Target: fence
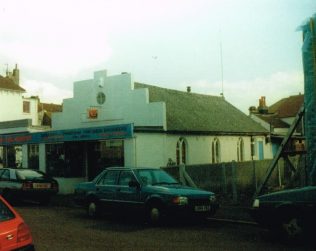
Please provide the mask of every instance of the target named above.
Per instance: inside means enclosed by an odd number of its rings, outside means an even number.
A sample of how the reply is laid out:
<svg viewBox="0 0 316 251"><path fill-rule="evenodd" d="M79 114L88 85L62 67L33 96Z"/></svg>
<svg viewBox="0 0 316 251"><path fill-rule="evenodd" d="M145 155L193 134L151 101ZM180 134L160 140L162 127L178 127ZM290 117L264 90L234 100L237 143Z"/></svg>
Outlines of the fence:
<svg viewBox="0 0 316 251"><path fill-rule="evenodd" d="M261 184L271 161L272 160L262 160L260 161L235 162L199 165L190 165L183 167L180 166L164 167L165 170L183 183L185 182L189 185L195 185L200 188L215 192L221 200L229 201L235 203L249 203L252 201L252 197L256 190L257 186ZM276 190L281 188L290 183L291 179L287 170L287 166L283 159L280 159L277 166L271 176L267 184L267 189L272 190ZM305 165L297 157L293 157L293 161L299 166ZM189 184L186 176L190 177ZM184 174L181 170L185 169Z"/></svg>

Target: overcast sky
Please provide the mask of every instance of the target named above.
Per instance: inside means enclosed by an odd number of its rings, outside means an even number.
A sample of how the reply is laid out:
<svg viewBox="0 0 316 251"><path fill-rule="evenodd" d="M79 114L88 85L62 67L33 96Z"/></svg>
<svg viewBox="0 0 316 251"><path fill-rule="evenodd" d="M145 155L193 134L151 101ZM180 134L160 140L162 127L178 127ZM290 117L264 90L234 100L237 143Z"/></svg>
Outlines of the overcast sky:
<svg viewBox="0 0 316 251"><path fill-rule="evenodd" d="M222 94L222 71L224 95L227 101L246 113L251 105L258 105L259 96L266 96L268 106L282 98L298 94L304 91L302 58L301 54L302 38L301 32L295 29L316 12L316 0L159 0L85 0L50 1L40 0L0 0L0 74L4 76L7 65L11 71L17 62L20 70L21 85L28 91L28 95L39 95L42 101L61 103L63 98L72 97L73 81L92 78L94 71L108 69L108 76L130 71L135 81L183 91L190 85L193 92L214 95Z"/></svg>

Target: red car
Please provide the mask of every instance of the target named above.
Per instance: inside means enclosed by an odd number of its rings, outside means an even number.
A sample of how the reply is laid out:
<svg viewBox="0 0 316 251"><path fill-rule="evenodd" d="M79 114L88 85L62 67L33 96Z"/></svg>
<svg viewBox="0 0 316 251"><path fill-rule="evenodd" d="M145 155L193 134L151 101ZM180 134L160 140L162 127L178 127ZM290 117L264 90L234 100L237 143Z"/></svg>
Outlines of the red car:
<svg viewBox="0 0 316 251"><path fill-rule="evenodd" d="M31 234L29 228L19 214L0 196L0 250L3 251L16 250L31 251L35 250Z"/></svg>

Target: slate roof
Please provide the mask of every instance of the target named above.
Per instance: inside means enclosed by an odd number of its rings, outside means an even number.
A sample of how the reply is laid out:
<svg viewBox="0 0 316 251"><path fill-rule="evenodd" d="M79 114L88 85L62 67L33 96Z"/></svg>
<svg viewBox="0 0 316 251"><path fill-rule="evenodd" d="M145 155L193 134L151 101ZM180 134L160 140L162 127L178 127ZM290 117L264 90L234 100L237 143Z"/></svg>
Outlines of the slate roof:
<svg viewBox="0 0 316 251"><path fill-rule="evenodd" d="M269 107L269 113L271 113L275 114L280 118L282 118L295 117L304 101L304 95L294 95L296 96L292 96L285 98L282 99L277 102Z"/></svg>
<svg viewBox="0 0 316 251"><path fill-rule="evenodd" d="M290 126L279 118L277 115L273 114L256 114L254 115L258 117L262 120L270 124L275 128L289 128Z"/></svg>
<svg viewBox="0 0 316 251"><path fill-rule="evenodd" d="M41 112L43 110L47 112L62 112L62 105L49 103L39 103L38 106L38 112Z"/></svg>
<svg viewBox="0 0 316 251"><path fill-rule="evenodd" d="M167 131L182 132L198 132L220 134L262 134L268 132L260 124L254 121L245 114L226 101L223 97L192 93L168 89L150 85L139 83L134 83L134 88L148 88L149 92L149 102L157 102L162 101L166 103L167 119Z"/></svg>
<svg viewBox="0 0 316 251"><path fill-rule="evenodd" d="M10 90L15 91L21 92L25 92L25 89L24 89L20 86L14 83L14 81L8 77L4 77L0 75L0 89Z"/></svg>

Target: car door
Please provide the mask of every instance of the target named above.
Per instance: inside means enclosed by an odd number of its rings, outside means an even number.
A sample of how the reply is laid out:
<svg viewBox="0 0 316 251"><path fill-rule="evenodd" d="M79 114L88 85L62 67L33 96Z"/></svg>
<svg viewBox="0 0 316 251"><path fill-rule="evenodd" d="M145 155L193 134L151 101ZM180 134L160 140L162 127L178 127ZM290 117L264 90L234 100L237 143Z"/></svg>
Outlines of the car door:
<svg viewBox="0 0 316 251"><path fill-rule="evenodd" d="M16 178L12 173L11 174L9 169L2 169L0 173L0 194L3 194L3 192L14 192L21 187L19 185L16 181Z"/></svg>
<svg viewBox="0 0 316 251"><path fill-rule="evenodd" d="M0 199L0 250L4 249L5 250L10 250L16 248L17 237L17 227L19 223L14 214Z"/></svg>
<svg viewBox="0 0 316 251"><path fill-rule="evenodd" d="M116 191L116 195L115 199L117 208L121 208L125 210L137 209L141 207L143 204L143 202L141 202L141 191L140 186L136 187L137 186L129 186L130 182L132 181L137 182L137 180L134 174L131 170L125 170L120 172L120 175L118 181L118 185Z"/></svg>
<svg viewBox="0 0 316 251"><path fill-rule="evenodd" d="M108 209L112 209L114 204L116 190L117 188L117 181L119 174L119 170L108 170L103 176L101 179L99 179L96 185L96 196L99 201L103 207L107 207Z"/></svg>

